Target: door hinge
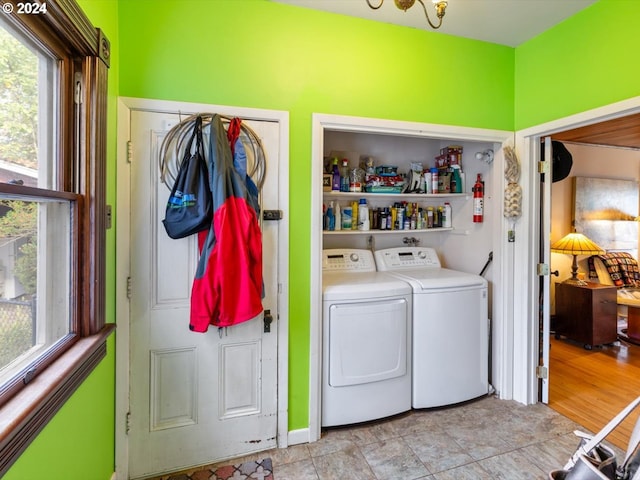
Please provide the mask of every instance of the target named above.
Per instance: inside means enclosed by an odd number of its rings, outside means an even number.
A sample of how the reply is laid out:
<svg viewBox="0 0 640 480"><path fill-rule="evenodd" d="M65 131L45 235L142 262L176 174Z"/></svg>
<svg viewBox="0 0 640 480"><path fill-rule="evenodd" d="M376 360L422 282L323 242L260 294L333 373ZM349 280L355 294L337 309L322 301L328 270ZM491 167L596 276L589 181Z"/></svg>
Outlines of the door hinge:
<svg viewBox="0 0 640 480"><path fill-rule="evenodd" d="M128 276L126 282L126 293L127 299L131 300L132 290L132 280L130 276Z"/></svg>
<svg viewBox="0 0 640 480"><path fill-rule="evenodd" d="M126 145L126 157L127 163L131 164L132 162L132 154L133 156L132 147L132 142L129 140Z"/></svg>
<svg viewBox="0 0 640 480"><path fill-rule="evenodd" d="M549 163L550 162L544 161L539 161L538 164L538 173L542 174L545 173L549 173L550 168Z"/></svg>
<svg viewBox="0 0 640 480"><path fill-rule="evenodd" d="M538 263L537 266L537 275L540 276L549 275L550 273L550 268L548 264L542 263Z"/></svg>
<svg viewBox="0 0 640 480"><path fill-rule="evenodd" d="M536 377L539 379L548 379L548 368L545 366L541 365L536 367Z"/></svg>
<svg viewBox="0 0 640 480"><path fill-rule="evenodd" d="M82 104L82 75L80 72L76 72L74 78L74 102L77 106L78 105Z"/></svg>
<svg viewBox="0 0 640 480"><path fill-rule="evenodd" d="M106 205L105 208L105 217L106 215L105 222L105 229L110 229L112 226L112 206L110 205Z"/></svg>
<svg viewBox="0 0 640 480"><path fill-rule="evenodd" d="M131 426L131 412L127 412L126 414L125 423L125 434L129 434Z"/></svg>

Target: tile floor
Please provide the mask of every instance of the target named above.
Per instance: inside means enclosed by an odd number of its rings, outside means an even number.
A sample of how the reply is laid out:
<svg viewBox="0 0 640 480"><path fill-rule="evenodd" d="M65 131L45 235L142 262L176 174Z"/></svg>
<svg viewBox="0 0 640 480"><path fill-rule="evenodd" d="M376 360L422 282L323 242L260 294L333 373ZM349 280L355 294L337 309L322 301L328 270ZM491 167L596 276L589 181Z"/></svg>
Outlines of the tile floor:
<svg viewBox="0 0 640 480"><path fill-rule="evenodd" d="M382 421L324 430L320 440L310 444L295 445L285 449L276 449L246 457L232 462L272 457L275 480L387 480L548 479L548 472L562 467L579 443L572 431L585 429L543 404L525 406L516 402L487 397L458 406L434 410L414 411ZM620 450L614 448L619 459L624 456Z"/></svg>

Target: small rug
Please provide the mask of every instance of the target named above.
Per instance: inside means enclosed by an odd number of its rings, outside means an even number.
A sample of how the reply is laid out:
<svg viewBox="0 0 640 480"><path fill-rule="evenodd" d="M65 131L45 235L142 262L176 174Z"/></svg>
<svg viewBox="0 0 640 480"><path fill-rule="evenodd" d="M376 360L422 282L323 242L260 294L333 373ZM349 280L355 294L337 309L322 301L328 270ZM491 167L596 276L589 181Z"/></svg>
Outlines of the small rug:
<svg viewBox="0 0 640 480"><path fill-rule="evenodd" d="M184 473L171 475L166 478L166 480L274 480L272 462L271 458L266 458L260 461L250 461L235 465L231 465L214 467L207 467L189 474Z"/></svg>

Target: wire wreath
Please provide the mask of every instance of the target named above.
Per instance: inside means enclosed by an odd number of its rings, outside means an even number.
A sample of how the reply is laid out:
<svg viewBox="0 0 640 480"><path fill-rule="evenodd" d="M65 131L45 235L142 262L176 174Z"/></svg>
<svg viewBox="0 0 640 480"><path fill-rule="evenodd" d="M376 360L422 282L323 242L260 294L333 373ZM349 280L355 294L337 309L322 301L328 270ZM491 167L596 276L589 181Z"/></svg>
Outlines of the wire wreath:
<svg viewBox="0 0 640 480"><path fill-rule="evenodd" d="M216 114L208 113L198 113L190 116L181 121L169 130L162 142L159 154L160 179L170 190L174 182L184 156L184 150L189 139L197 118L202 117L204 143L208 144L209 133L205 129ZM260 137L243 121L239 138L242 142L247 156L247 172L259 190L262 189L266 173L266 162L265 151ZM226 130L232 118L218 114ZM205 159L209 165L209 148L204 148Z"/></svg>

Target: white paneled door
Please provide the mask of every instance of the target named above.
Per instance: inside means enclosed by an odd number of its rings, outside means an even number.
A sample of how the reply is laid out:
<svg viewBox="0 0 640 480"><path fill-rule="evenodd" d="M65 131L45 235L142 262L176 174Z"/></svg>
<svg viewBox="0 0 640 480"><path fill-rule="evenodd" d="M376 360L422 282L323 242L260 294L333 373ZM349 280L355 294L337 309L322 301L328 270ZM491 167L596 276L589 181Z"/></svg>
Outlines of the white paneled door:
<svg viewBox="0 0 640 480"><path fill-rule="evenodd" d="M168 238L162 223L169 191L168 186L160 182L159 151L164 135L185 115L132 110L130 139L132 143L130 241L130 355L129 476L136 478L173 471L271 448L276 445L277 421L277 392L278 228L277 221L262 221L265 298L262 305L274 319L266 333L262 315L236 326L221 329L211 326L206 334L189 331L190 293L198 257L197 236L176 240ZM278 168L279 128L277 122L246 121L261 139L266 153L266 178L261 195L262 208L278 210Z"/></svg>

